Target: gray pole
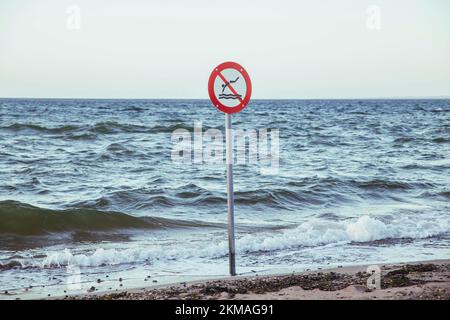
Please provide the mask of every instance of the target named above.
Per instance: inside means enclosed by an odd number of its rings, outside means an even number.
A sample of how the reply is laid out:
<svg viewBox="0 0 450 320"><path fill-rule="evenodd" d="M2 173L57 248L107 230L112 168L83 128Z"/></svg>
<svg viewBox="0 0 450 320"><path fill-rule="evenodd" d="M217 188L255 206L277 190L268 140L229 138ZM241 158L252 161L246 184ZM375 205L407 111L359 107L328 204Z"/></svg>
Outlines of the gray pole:
<svg viewBox="0 0 450 320"><path fill-rule="evenodd" d="M231 277L236 275L235 262L235 247L234 224L234 204L233 181L233 139L231 121L231 114L226 114L225 117L226 139L226 153L227 175L227 193L228 215L228 231L229 253L229 269Z"/></svg>

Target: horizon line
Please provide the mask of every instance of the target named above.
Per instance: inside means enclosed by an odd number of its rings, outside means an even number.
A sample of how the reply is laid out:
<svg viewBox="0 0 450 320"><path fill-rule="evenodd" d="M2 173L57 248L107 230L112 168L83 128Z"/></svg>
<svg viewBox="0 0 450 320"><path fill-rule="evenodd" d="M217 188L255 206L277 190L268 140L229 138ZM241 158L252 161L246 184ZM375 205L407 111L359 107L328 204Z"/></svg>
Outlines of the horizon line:
<svg viewBox="0 0 450 320"><path fill-rule="evenodd" d="M250 100L257 100L261 101L268 100L302 100L306 101L311 100L445 100L450 99L450 95L442 95L438 96L427 96L407 97L409 96L401 97L356 97L334 98L327 97L321 98L253 98ZM209 98L142 98L110 98L100 97L102 98L94 97L28 97L0 97L0 100L209 100Z"/></svg>

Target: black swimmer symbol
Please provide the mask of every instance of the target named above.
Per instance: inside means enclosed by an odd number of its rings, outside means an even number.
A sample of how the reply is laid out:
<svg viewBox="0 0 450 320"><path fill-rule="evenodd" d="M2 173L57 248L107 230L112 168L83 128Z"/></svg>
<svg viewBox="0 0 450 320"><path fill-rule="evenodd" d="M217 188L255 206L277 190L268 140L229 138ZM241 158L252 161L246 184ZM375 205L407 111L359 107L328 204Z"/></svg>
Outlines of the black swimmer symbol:
<svg viewBox="0 0 450 320"><path fill-rule="evenodd" d="M236 82L239 80L239 76L234 80L232 80L221 85L222 87L222 92L219 96L219 99L238 99L242 98L242 95L236 94L237 95L231 94L224 94L224 90L231 84Z"/></svg>
<svg viewBox="0 0 450 320"><path fill-rule="evenodd" d="M232 83L234 83L238 81L239 80L239 76L234 80L232 80L224 84L222 84L222 93L224 92L225 88L231 84Z"/></svg>

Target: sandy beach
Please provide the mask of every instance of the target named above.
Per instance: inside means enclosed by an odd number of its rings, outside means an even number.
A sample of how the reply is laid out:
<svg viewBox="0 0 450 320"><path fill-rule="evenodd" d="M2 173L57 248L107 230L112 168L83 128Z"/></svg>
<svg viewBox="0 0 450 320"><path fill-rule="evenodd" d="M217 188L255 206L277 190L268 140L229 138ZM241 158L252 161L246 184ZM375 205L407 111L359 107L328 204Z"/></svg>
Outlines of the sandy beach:
<svg viewBox="0 0 450 320"><path fill-rule="evenodd" d="M420 300L450 300L450 259L433 261L388 265L380 265L381 271L381 289L368 289L367 280L370 276L366 271L368 266L341 267L333 269L310 271L280 275L240 277L185 283L156 287L101 293L96 293L93 287L93 292L81 295L63 297L63 299L128 300L148 300L171 299L191 300L204 299L231 300L319 300L378 299L401 300L407 299Z"/></svg>

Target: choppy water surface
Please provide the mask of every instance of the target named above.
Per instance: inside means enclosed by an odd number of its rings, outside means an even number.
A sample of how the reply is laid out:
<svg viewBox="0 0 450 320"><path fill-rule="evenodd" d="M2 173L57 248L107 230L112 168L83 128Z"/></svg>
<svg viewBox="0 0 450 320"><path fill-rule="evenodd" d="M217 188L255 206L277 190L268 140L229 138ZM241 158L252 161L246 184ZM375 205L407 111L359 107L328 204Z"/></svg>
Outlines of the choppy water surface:
<svg viewBox="0 0 450 320"><path fill-rule="evenodd" d="M178 128L192 129L195 121L203 121L203 128L223 128L224 116L204 101L134 100L0 100L0 280L1 298L32 297L84 292L92 286L104 290L164 283L227 275L225 166L217 164L178 164L171 161L171 133ZM278 174L261 175L259 165L235 166L235 186L238 264L238 273L245 274L300 270L327 266L450 258L450 100L298 101L252 101L248 108L232 118L235 128L246 129L276 128L280 130L280 166ZM81 287L66 287L69 278L81 281Z"/></svg>

